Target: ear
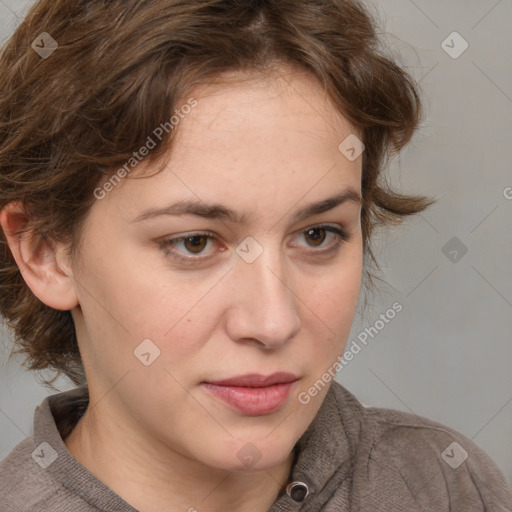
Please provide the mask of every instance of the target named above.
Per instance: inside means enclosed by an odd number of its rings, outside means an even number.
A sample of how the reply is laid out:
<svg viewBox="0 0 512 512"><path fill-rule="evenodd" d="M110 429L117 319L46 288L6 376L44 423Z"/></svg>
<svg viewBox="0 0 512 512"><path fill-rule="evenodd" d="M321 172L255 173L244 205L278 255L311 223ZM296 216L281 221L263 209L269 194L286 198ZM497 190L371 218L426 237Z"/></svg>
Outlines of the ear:
<svg viewBox="0 0 512 512"><path fill-rule="evenodd" d="M38 234L30 231L21 235L20 231L27 223L29 218L21 202L10 202L0 212L0 225L5 235L10 250L16 262L25 281L36 297L49 307L59 310L70 310L78 306L78 299L75 290L75 283L69 265L64 245L49 239L44 239Z"/></svg>

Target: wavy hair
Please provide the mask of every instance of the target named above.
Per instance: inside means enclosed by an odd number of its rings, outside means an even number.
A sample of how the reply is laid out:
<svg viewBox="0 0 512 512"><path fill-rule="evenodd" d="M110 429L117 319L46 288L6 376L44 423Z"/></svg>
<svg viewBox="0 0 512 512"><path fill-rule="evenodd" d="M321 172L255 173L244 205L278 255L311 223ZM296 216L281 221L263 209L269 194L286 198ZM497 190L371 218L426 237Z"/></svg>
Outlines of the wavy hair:
<svg viewBox="0 0 512 512"><path fill-rule="evenodd" d="M95 199L94 189L126 162L156 128L167 120L193 86L210 82L231 71L264 71L283 63L310 72L320 83L337 109L359 130L365 145L362 164L363 207L361 217L366 274L372 287L371 263L380 268L370 246L373 228L397 223L436 202L429 197L404 195L391 189L382 174L390 159L410 141L423 116L418 84L381 46L376 32L377 22L364 4L357 0L38 0L0 52L0 208L15 200L21 202L30 220L25 229L69 244L71 258L79 255L81 227ZM25 365L29 370L53 369L58 377L62 372L76 384L86 382L71 312L52 309L40 301L27 286L0 229L0 313L13 332L15 352L26 354ZM175 130L163 134L162 142L146 157L147 164L156 164L172 144ZM50 34L59 46L52 54L43 59L31 45Z"/></svg>

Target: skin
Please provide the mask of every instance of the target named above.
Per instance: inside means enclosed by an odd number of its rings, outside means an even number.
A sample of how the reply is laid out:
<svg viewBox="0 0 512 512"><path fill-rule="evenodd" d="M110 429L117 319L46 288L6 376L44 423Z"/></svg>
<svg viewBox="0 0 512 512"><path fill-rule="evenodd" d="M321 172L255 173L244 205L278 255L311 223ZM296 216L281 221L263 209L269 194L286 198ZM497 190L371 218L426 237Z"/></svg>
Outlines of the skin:
<svg viewBox="0 0 512 512"><path fill-rule="evenodd" d="M142 512L172 510L221 512L267 511L289 479L294 445L315 417L329 386L325 386L307 405L297 399L332 366L345 347L357 305L361 283L363 258L359 203L349 200L326 212L293 222L293 214L304 205L331 197L349 186L361 194L361 157L351 162L337 149L340 143L356 130L335 110L316 81L307 75L288 71L278 78L233 74L231 83L198 87L191 94L199 103L181 122L164 172L142 179L126 178L90 209L84 229L80 264L71 265L63 245L49 240L41 244L35 237L18 238L13 234L21 224L18 204L12 203L1 212L0 221L24 278L36 296L50 307L72 311L90 391L90 407L65 442L72 455L121 497ZM284 405L275 412L259 416L246 416L208 393L200 383L250 373L268 374L286 370L300 377ZM160 217L139 222L132 221L146 209L183 199L221 203L235 211L252 216L247 225L189 215ZM216 238L196 246L182 241L164 250L156 241L198 231L211 232ZM160 356L147 367L134 355L134 349L147 337L160 349ZM264 250L254 262L248 263L234 251L250 235ZM337 234L320 230L308 237L308 229L324 223L344 229L351 236L330 253L325 250L336 246ZM260 459L248 468L237 455L249 441L256 447ZM173 251L185 257L204 259L201 263L185 265L172 258Z"/></svg>

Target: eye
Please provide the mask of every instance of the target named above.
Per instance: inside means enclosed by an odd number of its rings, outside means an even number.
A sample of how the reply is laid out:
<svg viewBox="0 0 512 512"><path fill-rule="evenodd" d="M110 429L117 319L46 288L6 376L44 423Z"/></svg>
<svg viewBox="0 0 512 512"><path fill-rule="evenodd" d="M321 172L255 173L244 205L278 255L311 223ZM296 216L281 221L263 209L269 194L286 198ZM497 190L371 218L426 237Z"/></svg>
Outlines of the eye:
<svg viewBox="0 0 512 512"><path fill-rule="evenodd" d="M341 242L349 240L350 236L344 231L338 227L327 225L320 225L308 228L302 232L303 235L306 240L312 241L311 245L308 241L308 247L321 247L323 243L327 238L328 233L334 234L334 241L329 245L327 250L321 252L329 252L337 248Z"/></svg>
<svg viewBox="0 0 512 512"><path fill-rule="evenodd" d="M200 263L210 258L210 256L201 256L206 252L205 249L210 241L216 240L216 236L211 233L205 232L196 232L177 237L163 239L157 242L165 254L180 263L189 264ZM343 241L348 241L350 237L347 233L338 227L327 225L321 225L308 228L299 233L312 243L307 246L314 248L313 254L325 254L333 252L337 250ZM329 233L334 235L332 243L328 245L327 249L317 250L318 247L323 247ZM184 250L175 250L181 245ZM186 256L187 252L190 256Z"/></svg>
<svg viewBox="0 0 512 512"><path fill-rule="evenodd" d="M215 236L210 233L199 233L192 233L182 236L174 238L169 238L159 241L159 244L166 254L171 257L180 262L187 263L193 263L198 261L200 259L204 261L205 257L197 258L186 256L182 256L179 254L186 254L182 251L176 251L168 248L171 247L175 248L181 244L189 254L196 255L201 255L210 240L215 240Z"/></svg>

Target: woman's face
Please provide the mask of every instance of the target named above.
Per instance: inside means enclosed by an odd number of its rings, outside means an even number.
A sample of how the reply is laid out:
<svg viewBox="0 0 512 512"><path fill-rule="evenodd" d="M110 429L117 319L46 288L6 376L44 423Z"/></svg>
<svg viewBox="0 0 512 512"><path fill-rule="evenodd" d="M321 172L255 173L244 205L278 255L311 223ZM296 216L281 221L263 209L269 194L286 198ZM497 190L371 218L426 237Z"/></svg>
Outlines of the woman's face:
<svg viewBox="0 0 512 512"><path fill-rule="evenodd" d="M360 291L363 259L359 201L352 198L307 212L307 207L348 192L361 193L361 157L349 160L338 147L354 130L326 99L318 84L308 76L292 73L275 80L248 80L242 83L196 89L192 96L198 103L180 122L175 145L164 172L137 180L135 171L94 204L84 227L80 265L73 268L78 304L73 313L93 404L113 417L112 421L120 430L134 432L159 456L170 450L213 467L231 470L263 470L281 464L311 422L325 397L328 385L311 395L307 390L330 369L342 353L350 331ZM280 371L293 375L293 383L254 388L259 379L214 386L205 384L255 373L266 378ZM205 214L172 214L173 204L186 201ZM330 228L342 230L350 237L345 241ZM135 170L144 170L144 160Z"/></svg>

